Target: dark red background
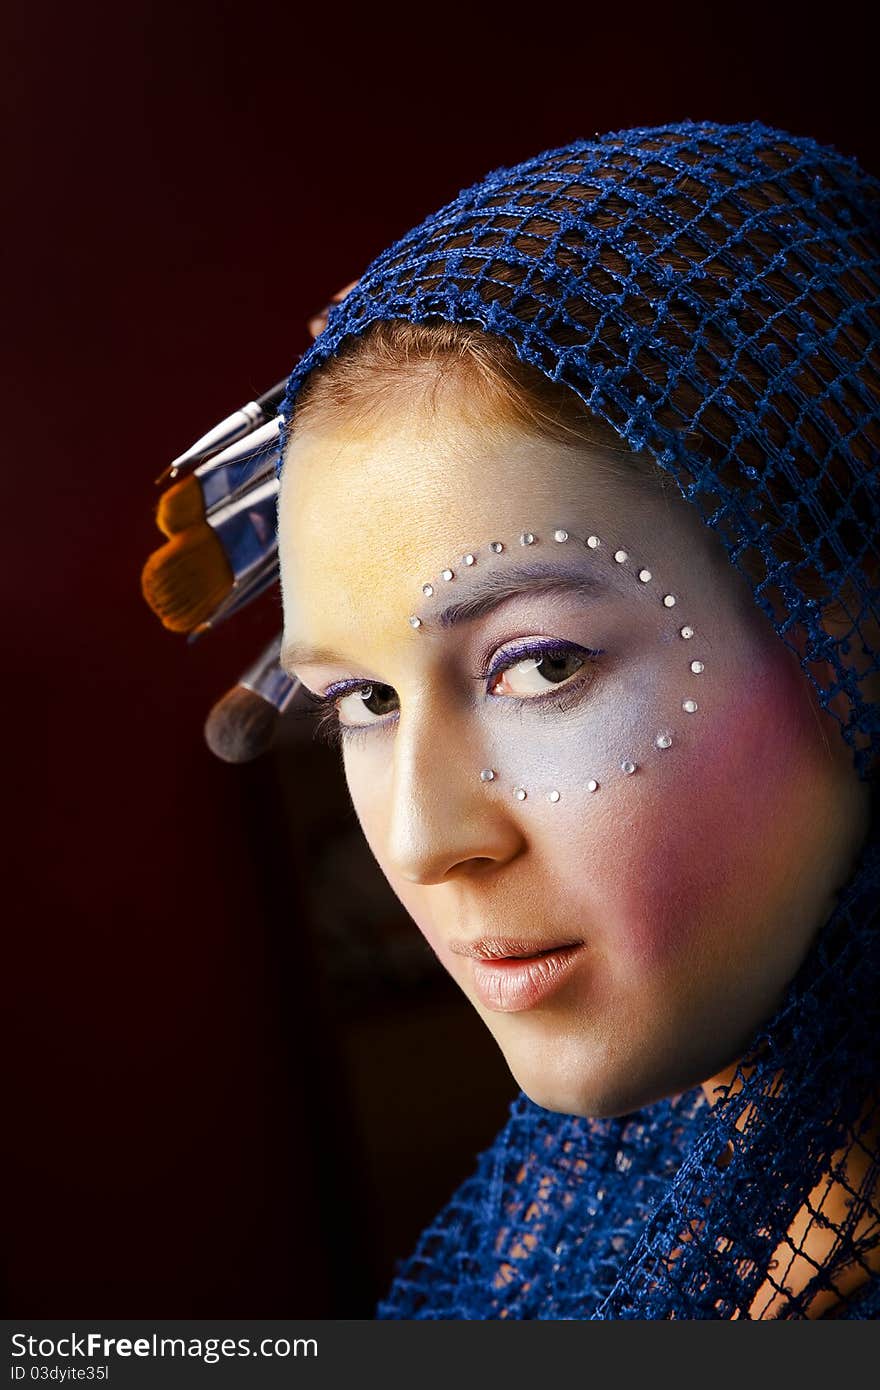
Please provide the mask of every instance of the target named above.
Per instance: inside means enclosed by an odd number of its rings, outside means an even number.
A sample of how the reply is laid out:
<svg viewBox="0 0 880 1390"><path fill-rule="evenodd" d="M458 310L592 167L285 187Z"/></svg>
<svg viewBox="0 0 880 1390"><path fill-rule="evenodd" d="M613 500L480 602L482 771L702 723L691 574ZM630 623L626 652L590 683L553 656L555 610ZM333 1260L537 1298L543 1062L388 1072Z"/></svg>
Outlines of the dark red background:
<svg viewBox="0 0 880 1390"><path fill-rule="evenodd" d="M480 21L478 8L417 7L396 17L322 6L322 21L293 4L171 3L47 7L17 2L4 11L3 64L6 303L4 381L6 585L5 969L12 1034L6 1055L8 1313L29 1316L369 1316L388 1263L351 1273L366 1233L382 1225L381 1204L400 1207L401 1242L412 1239L497 1126L499 1098L432 1185L399 1183L384 1160L363 1189L341 1170L339 1197L313 1202L314 1185L344 1135L346 1113L296 961L297 897L264 871L278 807L260 770L226 768L207 753L200 731L206 710L248 661L272 617L248 616L192 648L162 629L139 596L139 569L156 543L153 478L202 429L288 372L307 343L306 320L388 243L489 170L595 131L679 119L762 120L836 144L878 173L875 51L862 10L849 6L814 31L802 11L775 17L770 9L601 6L546 7ZM404 1100L380 1110L388 1155L404 1143L411 1111ZM396 1048L363 1063L396 1096ZM425 1144L456 1114L427 1108Z"/></svg>

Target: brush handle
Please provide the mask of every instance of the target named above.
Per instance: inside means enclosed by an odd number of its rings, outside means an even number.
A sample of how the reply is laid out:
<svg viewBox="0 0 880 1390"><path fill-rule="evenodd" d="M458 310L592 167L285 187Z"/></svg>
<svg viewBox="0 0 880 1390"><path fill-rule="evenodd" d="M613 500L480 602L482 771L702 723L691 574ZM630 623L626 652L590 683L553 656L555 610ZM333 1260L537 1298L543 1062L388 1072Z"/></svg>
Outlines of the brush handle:
<svg viewBox="0 0 880 1390"><path fill-rule="evenodd" d="M257 402L249 402L220 422L202 436L187 450L173 461L167 471L176 478L181 472L188 471L196 464L251 432L263 423L267 414Z"/></svg>
<svg viewBox="0 0 880 1390"><path fill-rule="evenodd" d="M203 462L194 470L197 477L203 479L216 470L228 470L239 464L247 464L254 455L269 449L278 449L280 442L280 432L283 421L281 415L276 417L250 432L244 437Z"/></svg>
<svg viewBox="0 0 880 1390"><path fill-rule="evenodd" d="M285 395L288 380L286 376L266 392L259 396L254 403L261 409L266 416L271 416L275 414Z"/></svg>
<svg viewBox="0 0 880 1390"><path fill-rule="evenodd" d="M272 704L281 715L288 708L302 683L281 669L279 659L282 642L282 633L278 632L250 668L239 678L238 685L250 690Z"/></svg>

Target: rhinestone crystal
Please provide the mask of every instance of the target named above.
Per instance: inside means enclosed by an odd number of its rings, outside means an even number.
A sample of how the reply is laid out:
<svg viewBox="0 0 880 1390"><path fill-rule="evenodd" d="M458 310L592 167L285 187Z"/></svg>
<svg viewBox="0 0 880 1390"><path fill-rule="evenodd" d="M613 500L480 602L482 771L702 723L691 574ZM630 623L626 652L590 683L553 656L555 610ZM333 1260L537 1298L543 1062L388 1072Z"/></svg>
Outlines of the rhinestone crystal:
<svg viewBox="0 0 880 1390"><path fill-rule="evenodd" d="M489 781L494 780L496 774L494 770L490 768L481 770L480 775L481 780L486 782Z"/></svg>
<svg viewBox="0 0 880 1390"><path fill-rule="evenodd" d="M619 563L624 563L628 558L628 553L623 549L618 549L614 554L614 560Z"/></svg>
<svg viewBox="0 0 880 1390"><path fill-rule="evenodd" d="M560 801L560 795L559 791L554 789L547 794L547 800L553 803Z"/></svg>
<svg viewBox="0 0 880 1390"><path fill-rule="evenodd" d="M601 543L600 538L596 535L589 535L586 541L586 544L589 548L594 549L599 547Z"/></svg>
<svg viewBox="0 0 880 1390"><path fill-rule="evenodd" d="M448 568L447 568L442 571L442 578L447 581L452 580L454 576L454 571Z"/></svg>
<svg viewBox="0 0 880 1390"><path fill-rule="evenodd" d="M663 598L663 604L668 608L675 606L676 600L675 596L671 594L666 594Z"/></svg>
<svg viewBox="0 0 880 1390"><path fill-rule="evenodd" d="M514 789L514 794L515 798L521 801L526 799L527 792L522 787L518 787Z"/></svg>
<svg viewBox="0 0 880 1390"><path fill-rule="evenodd" d="M621 769L625 774L630 775L636 771L636 764L632 761L627 759L622 761L620 765Z"/></svg>
<svg viewBox="0 0 880 1390"><path fill-rule="evenodd" d="M463 561L466 566L472 566L475 562L475 557L472 553L468 553L463 556Z"/></svg>
<svg viewBox="0 0 880 1390"><path fill-rule="evenodd" d="M656 746L660 749L668 749L672 744L672 739L670 735L666 733L661 733L656 737L655 742Z"/></svg>
<svg viewBox="0 0 880 1390"><path fill-rule="evenodd" d="M530 545L534 543L536 538L534 534L530 532L523 532L520 537L520 543L523 545Z"/></svg>
<svg viewBox="0 0 880 1390"><path fill-rule="evenodd" d="M694 635L694 631L693 627L689 625L685 625L680 630L680 636L684 639L691 639Z"/></svg>
<svg viewBox="0 0 880 1390"><path fill-rule="evenodd" d="M415 615L411 615L409 619L410 624L413 628L417 628L421 626L421 618Z"/></svg>
<svg viewBox="0 0 880 1390"><path fill-rule="evenodd" d="M703 662L699 660L695 660L690 663L690 670L695 674L699 674L703 672L705 668Z"/></svg>
<svg viewBox="0 0 880 1390"><path fill-rule="evenodd" d="M490 549L495 553L501 553L504 548L503 543L499 541L494 541L490 543Z"/></svg>
<svg viewBox="0 0 880 1390"><path fill-rule="evenodd" d="M595 779L589 779L586 785L588 791L592 793L598 790L599 786L599 782Z"/></svg>
<svg viewBox="0 0 880 1390"><path fill-rule="evenodd" d="M686 712L690 713L697 712L698 708L697 702L691 698L687 698L682 703L682 709Z"/></svg>
<svg viewBox="0 0 880 1390"><path fill-rule="evenodd" d="M565 530L560 528L554 531L554 539L558 542L564 542L568 540L570 534Z"/></svg>
<svg viewBox="0 0 880 1390"><path fill-rule="evenodd" d="M652 577L651 571L647 569L643 569L638 572L638 577L641 582L646 583L650 581Z"/></svg>
<svg viewBox="0 0 880 1390"><path fill-rule="evenodd" d="M424 595L429 597L433 595L434 591L433 586L429 583L427 583L422 586L422 591Z"/></svg>

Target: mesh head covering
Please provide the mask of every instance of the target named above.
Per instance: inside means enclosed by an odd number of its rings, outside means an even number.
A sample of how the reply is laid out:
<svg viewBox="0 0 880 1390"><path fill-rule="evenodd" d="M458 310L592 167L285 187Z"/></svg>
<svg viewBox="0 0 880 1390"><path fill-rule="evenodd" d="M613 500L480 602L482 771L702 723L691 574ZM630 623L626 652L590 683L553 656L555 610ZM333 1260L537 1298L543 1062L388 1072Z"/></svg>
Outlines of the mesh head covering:
<svg viewBox="0 0 880 1390"><path fill-rule="evenodd" d="M489 173L374 259L293 370L281 408L286 443L304 378L377 320L469 322L510 341L520 358L571 389L633 448L648 450L720 539L782 640L794 646L822 705L838 720L859 777L875 786L880 720L869 693L880 663L869 625L877 622L880 405L877 374L879 182L834 148L766 126L687 121L583 139ZM880 1034L880 852L876 813L853 873L773 1015L760 1029L713 1107L699 1087L615 1119L591 1119L546 1111L520 1091L502 1130L396 1272L379 1318L730 1318L762 1316L751 1304L767 1280L779 1294L772 1317L880 1317L878 1151L865 1137L877 1120ZM811 1226L826 1227L826 1255L801 1294L785 1289L789 1227L807 1203ZM824 1211L821 1182L831 1172L852 1198L845 1216L833 1222ZM843 618L834 637L822 625L822 609L834 601Z"/></svg>

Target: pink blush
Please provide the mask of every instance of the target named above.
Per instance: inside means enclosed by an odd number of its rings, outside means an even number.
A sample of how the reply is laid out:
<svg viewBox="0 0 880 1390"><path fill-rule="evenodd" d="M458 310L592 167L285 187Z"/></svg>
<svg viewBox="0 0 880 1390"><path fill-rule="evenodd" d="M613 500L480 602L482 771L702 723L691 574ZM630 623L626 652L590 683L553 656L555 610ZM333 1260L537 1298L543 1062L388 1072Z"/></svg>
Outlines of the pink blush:
<svg viewBox="0 0 880 1390"><path fill-rule="evenodd" d="M721 703L713 689L688 727L690 738L646 766L640 796L627 820L630 830L617 842L606 891L616 906L611 916L619 925L621 952L647 967L682 949L714 921L742 919L755 895L786 876L786 869L797 857L812 810L815 765L811 751L822 743L800 674L785 662L760 667Z"/></svg>

